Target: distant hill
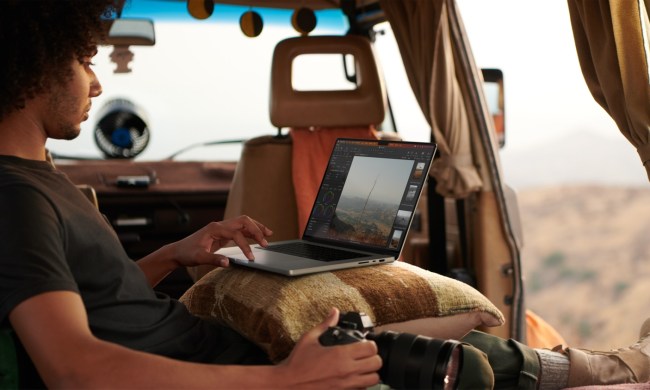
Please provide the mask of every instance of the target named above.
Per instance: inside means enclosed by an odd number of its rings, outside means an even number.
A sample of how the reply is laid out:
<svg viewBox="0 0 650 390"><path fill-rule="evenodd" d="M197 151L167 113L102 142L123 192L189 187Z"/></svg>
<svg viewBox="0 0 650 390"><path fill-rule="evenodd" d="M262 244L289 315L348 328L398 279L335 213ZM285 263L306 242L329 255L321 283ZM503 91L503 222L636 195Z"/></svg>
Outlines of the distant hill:
<svg viewBox="0 0 650 390"><path fill-rule="evenodd" d="M524 235L524 249L522 255L527 305L554 326L566 339L570 345L594 349L609 349L625 346L637 340L639 328L643 320L650 317L650 186L632 187L594 185L559 186L529 189L518 191Z"/></svg>
<svg viewBox="0 0 650 390"><path fill-rule="evenodd" d="M501 158L505 178L509 184L518 189L522 189L561 184L599 184L622 185L648 185L648 178L637 154L634 147L621 135L614 134L610 137L603 136L584 131L571 133L559 139L543 144L517 150L510 150L507 145L501 153Z"/></svg>

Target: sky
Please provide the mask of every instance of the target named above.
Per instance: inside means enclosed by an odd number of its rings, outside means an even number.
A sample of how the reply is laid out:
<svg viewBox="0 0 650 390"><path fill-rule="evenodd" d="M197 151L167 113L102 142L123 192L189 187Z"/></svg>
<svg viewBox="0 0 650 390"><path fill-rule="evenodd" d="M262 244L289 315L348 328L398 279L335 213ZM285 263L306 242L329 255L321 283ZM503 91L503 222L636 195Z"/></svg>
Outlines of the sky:
<svg viewBox="0 0 650 390"><path fill-rule="evenodd" d="M585 84L579 65L572 34L567 2L558 0L499 0L493 1L459 0L459 5L476 60L480 67L487 68L494 67L502 69L506 86L506 127L508 149L519 149L561 137L571 132L590 132L616 139L623 139L610 117L593 99Z"/></svg>
<svg viewBox="0 0 650 390"><path fill-rule="evenodd" d="M504 72L506 117L506 145L501 151L501 159L506 178L517 187L581 182L598 184L648 186L648 178L634 147L620 132L611 117L596 103L588 89L581 72L573 38L567 2L563 0L494 0L490 1L458 0L458 2L476 61L481 68L499 68Z"/></svg>
<svg viewBox="0 0 650 390"><path fill-rule="evenodd" d="M368 198L373 201L395 205L399 205L404 193L405 187L414 164L414 160L400 160L371 157L364 157L356 156L353 161L344 187L342 191L342 196L353 198L357 197L364 198Z"/></svg>

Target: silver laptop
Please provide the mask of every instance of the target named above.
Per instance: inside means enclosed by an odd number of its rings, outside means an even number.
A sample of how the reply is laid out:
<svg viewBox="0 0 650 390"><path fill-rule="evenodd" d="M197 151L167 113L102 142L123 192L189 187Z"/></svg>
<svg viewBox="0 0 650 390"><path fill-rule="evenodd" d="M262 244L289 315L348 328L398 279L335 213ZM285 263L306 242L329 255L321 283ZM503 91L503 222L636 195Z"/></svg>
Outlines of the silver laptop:
<svg viewBox="0 0 650 390"><path fill-rule="evenodd" d="M226 248L217 252L228 257L232 263L244 266L291 276L356 267L382 264L395 261L400 255L436 150L436 145L431 143L349 139L337 139L309 218L302 239L270 243L267 248L256 245L251 246L256 260L250 262L238 247Z"/></svg>

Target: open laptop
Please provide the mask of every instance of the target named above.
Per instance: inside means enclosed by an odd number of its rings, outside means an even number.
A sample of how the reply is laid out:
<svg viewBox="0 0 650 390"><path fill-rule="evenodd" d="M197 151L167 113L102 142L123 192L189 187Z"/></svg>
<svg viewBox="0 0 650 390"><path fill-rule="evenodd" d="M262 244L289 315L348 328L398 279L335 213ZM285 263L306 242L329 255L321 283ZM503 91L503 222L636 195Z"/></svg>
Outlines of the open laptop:
<svg viewBox="0 0 650 390"><path fill-rule="evenodd" d="M255 261L249 261L238 247L221 249L218 253L226 256L235 264L291 276L348 268L388 263L397 260L402 249L436 150L436 144L427 143L377 140L337 139L308 221L302 239L270 243L266 249L258 245L252 245Z"/></svg>

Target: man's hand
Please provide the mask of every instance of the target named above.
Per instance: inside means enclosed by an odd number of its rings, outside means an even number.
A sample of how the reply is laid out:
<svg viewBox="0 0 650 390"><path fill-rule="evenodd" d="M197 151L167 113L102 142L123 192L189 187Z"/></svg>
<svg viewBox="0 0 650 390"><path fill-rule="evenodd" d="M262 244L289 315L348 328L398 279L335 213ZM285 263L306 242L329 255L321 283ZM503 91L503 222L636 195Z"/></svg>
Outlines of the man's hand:
<svg viewBox="0 0 650 390"><path fill-rule="evenodd" d="M232 241L241 248L243 252L249 260L255 260L249 244L248 239L252 239L263 247L268 245L266 238L272 235L272 231L261 223L244 215L220 222L213 222L184 239L173 244L174 248L174 258L178 266L214 265L223 267L228 265L228 259L221 255L213 253Z"/></svg>
<svg viewBox="0 0 650 390"><path fill-rule="evenodd" d="M215 252L232 241L241 248L248 259L255 260L248 239L252 239L263 247L268 245L266 238L272 235L272 231L261 223L246 216L241 216L220 222L212 222L191 235L181 240L165 246L157 251L139 260L138 264L149 280L150 285L154 286L177 267L188 267L204 265L226 267L230 264L228 258Z"/></svg>
<svg viewBox="0 0 650 390"><path fill-rule="evenodd" d="M330 327L337 325L339 313L338 309L332 309L331 313L323 322L307 333L300 339L290 356L278 366L286 371L288 380L293 382L291 387L302 388L324 388L328 389L365 388L375 385L380 381L377 371L381 368L382 362L377 352L377 345L371 341L364 341L338 346L322 346L317 338Z"/></svg>

